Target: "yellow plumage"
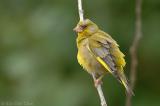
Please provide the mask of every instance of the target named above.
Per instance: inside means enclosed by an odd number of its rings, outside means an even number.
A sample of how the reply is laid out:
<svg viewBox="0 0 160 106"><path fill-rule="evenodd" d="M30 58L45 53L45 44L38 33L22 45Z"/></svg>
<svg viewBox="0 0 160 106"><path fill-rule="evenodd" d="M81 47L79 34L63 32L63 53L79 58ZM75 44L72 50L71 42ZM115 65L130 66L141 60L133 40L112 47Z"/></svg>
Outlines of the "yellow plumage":
<svg viewBox="0 0 160 106"><path fill-rule="evenodd" d="M76 27L75 30L78 34L77 41L77 45L78 51L77 58L80 65L89 73L96 76L97 79L101 78L107 73L111 73L117 80L123 84L126 89L128 93L132 93L132 91L129 86L126 78L123 71L123 67L124 67L126 63L124 59L124 54L119 50L119 46L115 40L108 34L100 30L97 25L88 19L87 19L82 22L79 22Z"/></svg>

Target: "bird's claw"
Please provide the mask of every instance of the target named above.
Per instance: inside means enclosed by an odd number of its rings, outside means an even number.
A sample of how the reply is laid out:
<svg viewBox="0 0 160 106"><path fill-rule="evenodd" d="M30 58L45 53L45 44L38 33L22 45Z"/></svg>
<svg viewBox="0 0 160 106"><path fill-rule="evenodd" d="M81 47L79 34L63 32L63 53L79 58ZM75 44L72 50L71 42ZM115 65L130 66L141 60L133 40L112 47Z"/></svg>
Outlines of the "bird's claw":
<svg viewBox="0 0 160 106"><path fill-rule="evenodd" d="M100 85L104 84L103 83L101 79L96 79L94 82L96 88Z"/></svg>

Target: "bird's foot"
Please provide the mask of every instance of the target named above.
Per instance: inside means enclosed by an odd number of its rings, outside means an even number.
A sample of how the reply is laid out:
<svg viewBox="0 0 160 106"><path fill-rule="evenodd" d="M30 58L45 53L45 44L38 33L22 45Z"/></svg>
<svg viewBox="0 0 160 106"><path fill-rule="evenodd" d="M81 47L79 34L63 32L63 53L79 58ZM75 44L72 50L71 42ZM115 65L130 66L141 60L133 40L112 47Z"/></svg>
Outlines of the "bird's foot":
<svg viewBox="0 0 160 106"><path fill-rule="evenodd" d="M95 87L97 88L98 86L103 84L102 80L100 79L96 79L94 82Z"/></svg>

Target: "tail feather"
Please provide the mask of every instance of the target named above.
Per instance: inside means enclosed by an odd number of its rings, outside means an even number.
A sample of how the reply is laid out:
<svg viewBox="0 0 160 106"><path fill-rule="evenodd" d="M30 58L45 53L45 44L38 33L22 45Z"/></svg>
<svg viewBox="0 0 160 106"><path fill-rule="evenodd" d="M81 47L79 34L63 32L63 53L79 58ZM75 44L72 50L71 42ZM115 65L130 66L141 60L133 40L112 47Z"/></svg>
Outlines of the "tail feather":
<svg viewBox="0 0 160 106"><path fill-rule="evenodd" d="M124 73L122 72L120 72L119 75L120 82L122 83L122 86L123 84L126 90L129 95L134 95L134 93L130 85L129 84L127 79Z"/></svg>

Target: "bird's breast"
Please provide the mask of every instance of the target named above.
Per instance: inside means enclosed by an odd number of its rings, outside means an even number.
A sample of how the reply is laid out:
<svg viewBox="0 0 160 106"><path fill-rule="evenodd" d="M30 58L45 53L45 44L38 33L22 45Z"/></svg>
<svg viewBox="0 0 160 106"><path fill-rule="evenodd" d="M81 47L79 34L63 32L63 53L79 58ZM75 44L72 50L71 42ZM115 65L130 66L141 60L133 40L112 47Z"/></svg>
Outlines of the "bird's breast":
<svg viewBox="0 0 160 106"><path fill-rule="evenodd" d="M104 68L102 66L90 52L91 51L89 51L87 46L89 45L88 39L86 39L82 41L78 49L78 51L77 58L80 65L82 65L83 68L87 70L86 71L90 73L91 75L92 72L100 74L103 74L104 72Z"/></svg>

